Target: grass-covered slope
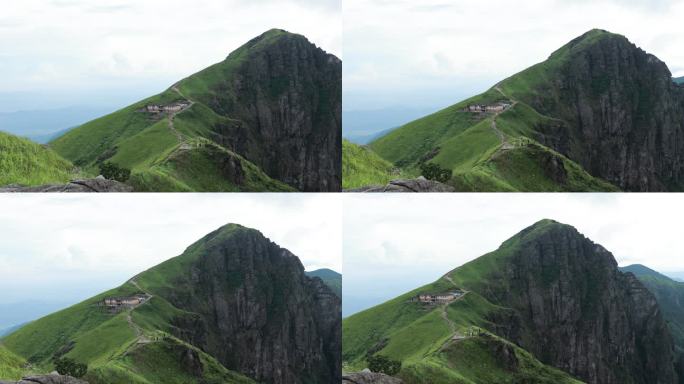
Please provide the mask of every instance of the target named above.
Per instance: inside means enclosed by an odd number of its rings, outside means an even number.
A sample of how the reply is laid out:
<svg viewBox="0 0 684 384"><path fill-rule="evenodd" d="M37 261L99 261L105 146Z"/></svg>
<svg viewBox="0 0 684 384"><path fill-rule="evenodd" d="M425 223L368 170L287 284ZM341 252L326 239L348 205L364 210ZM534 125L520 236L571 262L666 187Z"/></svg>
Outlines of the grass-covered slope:
<svg viewBox="0 0 684 384"><path fill-rule="evenodd" d="M621 268L622 271L633 273L647 288L656 298L667 322L674 340L676 349L680 354L684 354L684 283L676 281L643 265L636 264Z"/></svg>
<svg viewBox="0 0 684 384"><path fill-rule="evenodd" d="M0 132L0 186L11 184L18 184L27 186L66 183L74 176L74 166L69 162L50 149L26 139Z"/></svg>
<svg viewBox="0 0 684 384"><path fill-rule="evenodd" d="M589 173L575 161L544 144L569 134L567 122L552 116L545 115L526 102L548 91L561 70L562 64L566 61L571 49L575 52L593 43L605 35L602 31L586 34L580 44L569 44L551 55L549 59L505 80L483 93L398 128L368 144L371 150L381 158L374 161L387 160L384 169L394 167L418 175L420 163L432 162L452 171L452 178L448 183L462 191L617 191L617 187ZM343 179L343 183L363 184L378 178L368 177L364 169L349 168ZM476 113L466 111L469 105L496 105L502 103L510 105L505 110ZM345 150L343 162L352 162L356 157L353 152Z"/></svg>
<svg viewBox="0 0 684 384"><path fill-rule="evenodd" d="M495 334L496 325L491 319L508 317L512 314L510 309L493 304L477 293L493 283L492 274L521 242L522 235L509 239L497 250L479 258L453 271L431 284L422 287L379 305L346 318L343 322L343 357L346 370L354 371L366 368L366 355L379 354L402 362L402 369L398 375L407 383L415 384L460 383L580 383L567 374L541 363L531 354ZM466 294L448 304L426 305L413 300L417 295L444 293L455 289L463 290ZM532 231L544 231L544 222Z"/></svg>
<svg viewBox="0 0 684 384"><path fill-rule="evenodd" d="M278 176L282 166L287 170L298 167L287 163L283 156L280 162L266 169L263 159L281 150L290 150L292 156L298 158L297 148L284 139L277 141L278 148L263 139L266 124L285 125L284 117L271 113L263 100L278 100L293 92L288 89L294 81L288 78L272 79L264 74L275 70L261 63L272 51L279 52L280 46L294 39L309 49L305 37L274 29L263 34L234 51L223 61L180 81L161 93L73 129L49 143L55 151L78 166L95 174L99 171L100 164L106 161L131 170L131 183L137 190L150 191L291 191L297 188L290 179ZM147 106L172 106L182 104L181 110L153 113L148 111ZM283 71L297 74L298 68L291 68L287 65L270 63ZM306 89L301 96L314 98L314 89ZM247 116L258 113L260 121L245 121ZM322 98L316 98L324 106L317 106L316 113L328 107ZM269 88L268 95L263 95L262 87ZM282 134L297 135L282 128Z"/></svg>
<svg viewBox="0 0 684 384"><path fill-rule="evenodd" d="M355 144L347 140L343 140L342 149L342 165L343 189L348 189L357 188L370 185L383 185L394 179L401 177L402 175L398 168L394 166L388 161L380 157L376 154L368 147Z"/></svg>
<svg viewBox="0 0 684 384"><path fill-rule="evenodd" d="M117 288L94 297L83 302L30 323L2 340L14 362L28 361L36 372L52 372L54 358L64 356L89 365L89 371L85 378L92 384L124 383L149 384L161 383L254 383L250 379L227 369L214 358L195 347L173 336L174 331L182 321L193 322L198 320L195 314L186 312L175 307L161 296L151 292L143 287L153 286L163 291L157 283L172 278L173 273L183 273L184 259L162 265L173 265L168 270L163 267L147 274L143 274ZM115 313L106 310L102 305L102 300L107 297L124 297L143 293L152 294L151 298L141 305ZM18 371L3 366L4 357L0 357L0 379L16 378Z"/></svg>
<svg viewBox="0 0 684 384"><path fill-rule="evenodd" d="M684 84L684 77L677 77L679 78L674 78L673 81L678 84Z"/></svg>
<svg viewBox="0 0 684 384"><path fill-rule="evenodd" d="M27 372L26 367L26 361L8 350L0 343L0 379L18 380Z"/></svg>

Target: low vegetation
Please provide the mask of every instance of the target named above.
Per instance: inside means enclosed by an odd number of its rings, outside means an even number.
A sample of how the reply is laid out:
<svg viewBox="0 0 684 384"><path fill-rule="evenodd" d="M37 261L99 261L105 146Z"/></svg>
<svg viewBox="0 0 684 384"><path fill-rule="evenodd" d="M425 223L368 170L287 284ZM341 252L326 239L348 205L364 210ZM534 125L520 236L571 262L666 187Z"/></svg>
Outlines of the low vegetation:
<svg viewBox="0 0 684 384"><path fill-rule="evenodd" d="M0 186L11 184L17 184L27 186L32 186L46 184L59 184L68 182L75 175L74 166L68 161L64 159L50 149L26 139L0 132Z"/></svg>

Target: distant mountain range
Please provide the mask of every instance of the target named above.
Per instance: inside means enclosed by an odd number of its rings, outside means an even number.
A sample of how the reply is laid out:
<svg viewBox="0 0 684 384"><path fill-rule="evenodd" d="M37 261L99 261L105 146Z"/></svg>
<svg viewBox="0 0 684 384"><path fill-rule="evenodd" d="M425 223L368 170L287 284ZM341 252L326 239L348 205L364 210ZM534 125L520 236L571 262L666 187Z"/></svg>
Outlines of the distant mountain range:
<svg viewBox="0 0 684 384"><path fill-rule="evenodd" d="M392 130L432 111L426 108L390 107L381 109L369 110L353 110L343 111L343 137L352 142L359 144L366 144L388 133Z"/></svg>
<svg viewBox="0 0 684 384"><path fill-rule="evenodd" d="M684 88L674 83L666 64L637 47L622 36L601 30L592 30L573 40L551 54L547 60L503 80L485 92L447 108L404 125L369 143L369 149L406 175L413 177L420 175L422 163L431 163L453 172L448 184L461 191L684 191L684 142L674 138L684 136ZM343 174L343 179L369 180L372 184L383 184L387 171L380 169L365 175ZM374 178L373 173L380 173L384 177Z"/></svg>
<svg viewBox="0 0 684 384"><path fill-rule="evenodd" d="M17 379L29 369L34 373L51 373L55 358L68 357L89 365L85 379L91 384L137 383L199 384L220 383L277 383L282 384L329 383L341 381L341 299L320 279L307 276L299 259L263 236L259 231L230 223L210 233L187 248L182 254L137 275L121 286L25 325L2 340L0 347L0 379ZM321 270L312 274L329 279L339 277L334 271Z"/></svg>
<svg viewBox="0 0 684 384"><path fill-rule="evenodd" d="M321 279L339 298L342 298L342 275L339 273L330 269L318 269L310 272L306 272L307 276L312 277L317 277Z"/></svg>
<svg viewBox="0 0 684 384"><path fill-rule="evenodd" d="M70 129L83 123L106 114L111 111L101 107L71 107L51 110L42 110L22 111L7 113L0 113L0 131L27 138L40 144L44 144L64 134Z"/></svg>
<svg viewBox="0 0 684 384"><path fill-rule="evenodd" d="M573 227L550 220L542 220L503 242L498 249L448 272L438 280L343 320L343 359L347 371L359 371L367 366L370 357L379 355L402 363L397 376L406 383L416 384L441 383L554 383L626 384L679 383L682 371L678 328L681 321L678 283L643 267L633 266L619 270L612 253L582 235Z"/></svg>
<svg viewBox="0 0 684 384"><path fill-rule="evenodd" d="M130 171L130 177L125 181L137 191L339 191L341 187L341 60L312 44L303 36L281 30L273 29L251 40L230 54L225 60L177 82L164 92L72 129L50 142L48 150L27 146L16 153L10 151L20 144L0 145L0 156L11 156L12 161L0 161L0 174L24 174L23 178L10 179L7 184L39 185L43 183L63 184L62 167L35 159L34 153L50 156L60 156L70 164L71 177L96 177L105 163ZM35 168L45 168L45 174L56 174L52 181L32 176Z"/></svg>

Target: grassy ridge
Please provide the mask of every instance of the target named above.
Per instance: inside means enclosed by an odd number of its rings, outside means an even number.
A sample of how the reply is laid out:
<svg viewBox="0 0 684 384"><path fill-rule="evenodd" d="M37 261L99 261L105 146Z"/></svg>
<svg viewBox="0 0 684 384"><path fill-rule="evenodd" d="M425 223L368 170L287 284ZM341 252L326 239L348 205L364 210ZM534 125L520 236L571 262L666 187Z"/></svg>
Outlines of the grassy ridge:
<svg viewBox="0 0 684 384"><path fill-rule="evenodd" d="M228 106L239 105L244 100L237 100L233 90L236 70L240 69L248 59L286 35L285 31L271 30L234 51L225 60L182 80L163 92L71 130L51 143L55 151L91 173L97 174L100 162L107 161L131 170L131 183L138 191L214 191L218 192L239 191L292 191L293 188L271 178L255 164L237 155L221 145L223 136L229 138L234 130L242 129L242 122L228 118ZM166 105L181 101L194 102L191 106L175 114L171 125L168 113L154 114L144 112L146 105ZM223 170L224 164L240 161L243 167L235 173ZM194 150L182 150L192 146ZM204 147L195 151L200 144Z"/></svg>
<svg viewBox="0 0 684 384"><path fill-rule="evenodd" d="M566 45L552 54L549 59L506 79L483 93L398 128L370 143L369 147L380 157L375 162L388 161L381 170L393 167L415 173L423 162L432 162L452 171L452 179L447 182L460 191L618 191L616 187L591 175L577 163L550 148L546 143L554 142L560 137L568 137L573 150L579 145L567 123L535 109L531 106L543 96L545 110L554 111L562 107L553 85L563 67L570 58L600 40L614 35L600 30L593 30ZM377 179L363 168L350 168L343 176L343 183L361 186ZM506 102L513 105L501 113L475 113L465 112L468 105L477 104L491 105L500 102ZM343 152L343 161L355 161L354 152Z"/></svg>
<svg viewBox="0 0 684 384"><path fill-rule="evenodd" d="M356 371L366 367L365 355L377 353L402 362L402 368L398 376L410 384L430 384L451 383L476 384L495 383L580 383L567 374L543 364L528 352L496 335L493 331L498 328L495 319L508 318L513 314L511 309L493 304L477 293L492 289L500 279L500 268L515 251L529 239L554 227L556 223L549 220L543 220L506 241L496 250L470 262L450 272L443 278L387 302L353 315L343 320L343 359L345 370ZM455 288L466 290L465 295L447 305L426 305L410 300L419 294L447 292ZM453 341L454 334L465 336L474 329L479 330L472 336Z"/></svg>
<svg viewBox="0 0 684 384"><path fill-rule="evenodd" d="M0 132L0 186L11 184L18 184L30 186L52 183L56 184L68 182L74 175L74 166L51 150L26 139Z"/></svg>
<svg viewBox="0 0 684 384"><path fill-rule="evenodd" d="M135 278L144 291L131 282L28 324L2 340L9 356L19 356L15 360L23 364L23 359L31 363L37 372L49 372L54 369L52 361L57 356L66 356L89 365L89 371L85 378L92 384L135 383L139 384L172 383L196 383L201 384L226 383L247 384L253 381L237 373L228 370L212 357L191 345L171 336L179 322L198 322L197 315L178 309L163 298L165 292L181 289L175 283L174 277L185 273L189 264L202 254L206 247L245 228L232 225L214 232L206 242L199 242L189 247L183 255L169 260ZM117 313L108 312L101 304L103 298L129 296L150 291L154 296L134 309L125 309ZM4 364L4 350L0 349L0 379L17 377L18 373Z"/></svg>

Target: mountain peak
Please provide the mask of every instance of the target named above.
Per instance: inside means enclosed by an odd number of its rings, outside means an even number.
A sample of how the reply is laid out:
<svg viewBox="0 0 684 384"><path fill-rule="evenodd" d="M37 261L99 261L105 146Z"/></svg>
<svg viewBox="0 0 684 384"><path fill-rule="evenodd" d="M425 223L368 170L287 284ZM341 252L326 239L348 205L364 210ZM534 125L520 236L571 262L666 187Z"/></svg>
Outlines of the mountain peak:
<svg viewBox="0 0 684 384"><path fill-rule="evenodd" d="M631 44L627 38L622 35L614 33L601 29L594 28L588 31L572 40L551 54L549 58L557 58L562 57L566 54L580 51L599 43L607 39L615 41L619 41L624 43Z"/></svg>

